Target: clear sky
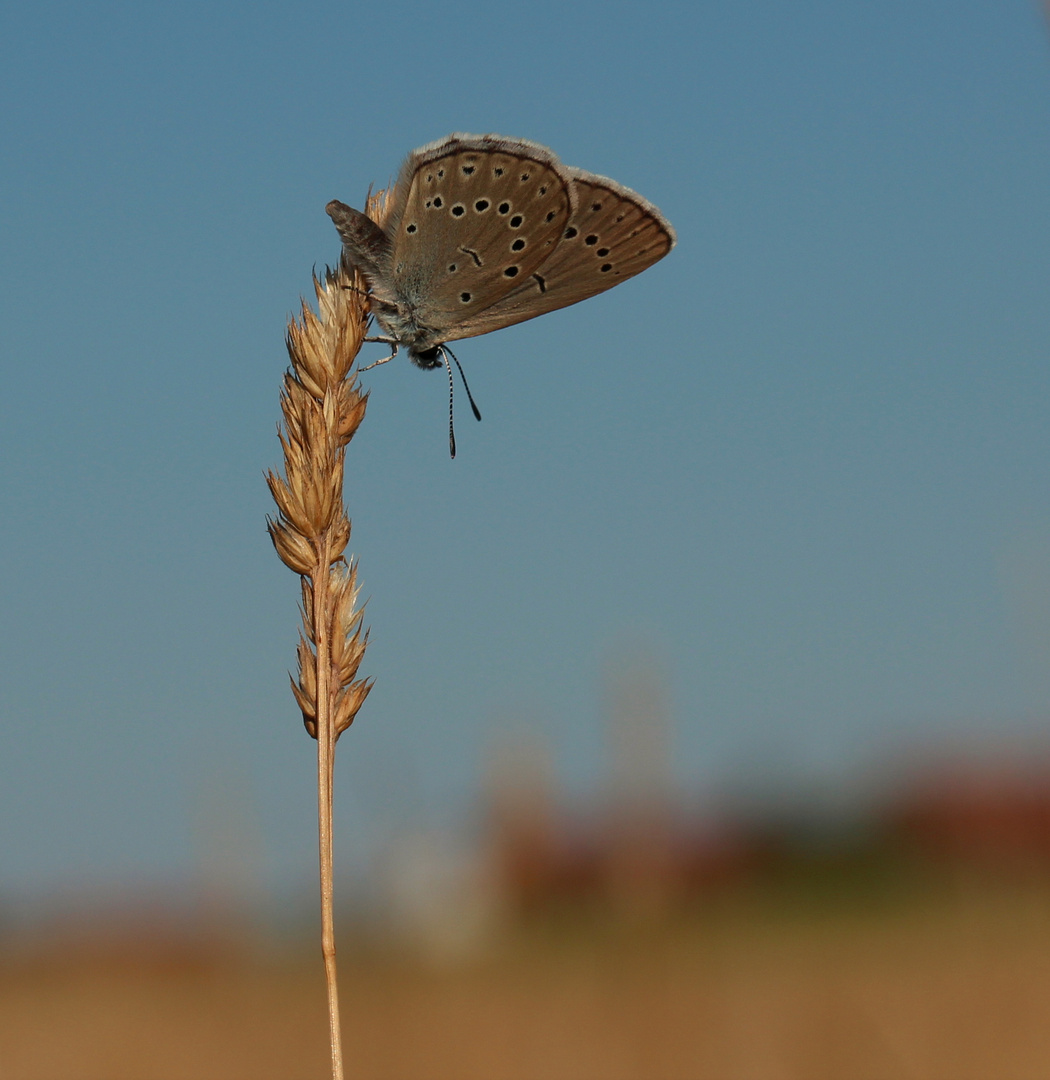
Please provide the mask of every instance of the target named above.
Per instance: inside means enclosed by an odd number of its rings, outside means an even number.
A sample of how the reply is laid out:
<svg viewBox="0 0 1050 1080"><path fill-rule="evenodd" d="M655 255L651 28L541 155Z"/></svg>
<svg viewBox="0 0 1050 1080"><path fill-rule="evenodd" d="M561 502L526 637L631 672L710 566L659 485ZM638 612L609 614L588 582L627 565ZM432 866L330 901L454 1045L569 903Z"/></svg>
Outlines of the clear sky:
<svg viewBox="0 0 1050 1080"><path fill-rule="evenodd" d="M1035 738L1050 716L1050 39L1036 0L798 0L794 3L393 3L7 4L0 18L0 348L2 352L0 570L0 896L110 878L174 880L199 863L199 816L244 796L270 879L282 886L314 873L312 749L286 685L296 639L297 580L277 561L264 531L287 318L340 244L323 206L333 197L360 207L370 184L385 185L409 149L456 131L491 132L546 143L567 163L616 178L656 203L678 229L679 247L651 270L603 296L457 348L485 418L479 426L459 401L459 457L447 458L445 376L398 362L368 373L369 413L348 457L347 491L373 639L364 666L377 686L338 750L338 847L347 863L400 822L462 815L476 801L481 764L502 731L533 730L552 743L563 783L583 793L603 771L603 673L629 653L649 654L666 674L679 782L697 793L754 769L771 775L828 775L944 738Z"/></svg>

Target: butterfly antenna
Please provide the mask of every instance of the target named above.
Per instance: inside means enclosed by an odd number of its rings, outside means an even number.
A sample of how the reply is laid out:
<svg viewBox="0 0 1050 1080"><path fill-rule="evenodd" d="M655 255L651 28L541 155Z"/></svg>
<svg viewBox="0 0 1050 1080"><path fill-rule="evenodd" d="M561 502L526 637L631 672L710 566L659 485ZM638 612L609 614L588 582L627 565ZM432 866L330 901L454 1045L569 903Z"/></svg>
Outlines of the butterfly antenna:
<svg viewBox="0 0 1050 1080"><path fill-rule="evenodd" d="M447 371L449 382L449 437L450 455L453 460L456 455L456 446L454 432L454 412L453 407L454 391L453 374L444 347L440 347L439 351Z"/></svg>
<svg viewBox="0 0 1050 1080"><path fill-rule="evenodd" d="M441 347L452 356L458 370L470 403L471 407L476 419L480 422L482 418L479 410L475 403L470 390L461 365L454 353L445 344Z"/></svg>

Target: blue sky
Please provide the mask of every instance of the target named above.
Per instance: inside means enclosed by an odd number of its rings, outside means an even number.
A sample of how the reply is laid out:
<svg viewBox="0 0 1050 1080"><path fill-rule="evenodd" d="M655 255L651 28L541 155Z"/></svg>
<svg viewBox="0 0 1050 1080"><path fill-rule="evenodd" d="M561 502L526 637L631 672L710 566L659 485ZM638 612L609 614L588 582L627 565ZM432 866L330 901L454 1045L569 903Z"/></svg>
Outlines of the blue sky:
<svg viewBox="0 0 1050 1080"><path fill-rule="evenodd" d="M285 682L295 654L297 581L275 558L264 530L286 319L340 245L323 206L333 197L361 207L368 184L386 184L409 149L457 130L529 138L548 145L567 163L616 178L657 204L677 228L679 245L666 260L611 293L458 348L485 421L476 425L460 401L457 460L447 458L445 377L398 362L368 373L370 411L348 458L347 491L373 639L364 666L377 686L339 753L337 841L346 864L400 824L461 816L475 803L485 756L506 731L532 730L552 744L563 783L584 793L604 771L603 671L640 651L666 674L679 782L697 793L751 772L790 777L844 775L866 762L946 739L1038 739L1050 715L1050 35L1032 0L750 3L533 3L515 10L454 1L448 4L9 5L0 19L0 302L4 389L0 402L0 649L0 895L108 880L176 880L199 865L202 791L243 792L270 880L283 887L314 873L312 753Z"/></svg>

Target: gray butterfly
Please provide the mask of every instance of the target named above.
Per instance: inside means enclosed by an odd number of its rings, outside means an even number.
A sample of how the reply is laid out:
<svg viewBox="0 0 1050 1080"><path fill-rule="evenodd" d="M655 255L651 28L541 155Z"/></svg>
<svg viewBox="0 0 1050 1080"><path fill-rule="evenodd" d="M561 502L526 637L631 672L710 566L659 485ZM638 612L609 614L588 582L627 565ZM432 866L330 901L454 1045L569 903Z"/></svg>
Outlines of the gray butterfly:
<svg viewBox="0 0 1050 1080"><path fill-rule="evenodd" d="M506 327L593 296L641 272L667 254L675 244L674 229L652 204L615 181L563 165L550 150L531 141L455 134L411 152L401 169L381 225L336 199L325 206L342 239L344 259L361 273L369 286L372 313L385 334L368 340L385 342L393 347L389 361L402 345L415 365L428 370L444 364L452 381L445 343Z"/></svg>

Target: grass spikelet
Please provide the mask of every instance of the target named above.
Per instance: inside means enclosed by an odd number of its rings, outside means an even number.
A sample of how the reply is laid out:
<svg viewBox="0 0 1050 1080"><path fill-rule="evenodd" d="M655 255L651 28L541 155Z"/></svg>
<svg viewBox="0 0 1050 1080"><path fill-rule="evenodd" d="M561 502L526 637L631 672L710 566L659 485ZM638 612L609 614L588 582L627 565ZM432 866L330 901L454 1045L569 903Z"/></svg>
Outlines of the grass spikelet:
<svg viewBox="0 0 1050 1080"><path fill-rule="evenodd" d="M281 397L283 425L278 432L284 458L284 476L269 470L266 480L277 507L276 517L267 520L269 534L280 559L302 579L301 629L297 651L298 671L291 687L308 733L317 740L319 845L322 945L327 988L333 1080L343 1080L333 915L332 796L335 741L351 725L371 689L371 680L356 677L369 639L359 602L356 561L345 556L352 527L343 499L345 450L364 418L368 397L356 382L355 360L365 334L369 307L363 283L345 264L314 281L317 315L303 302L300 318L289 323L286 342L292 368L285 374ZM369 198L368 209L375 216L385 204L381 195Z"/></svg>
<svg viewBox="0 0 1050 1080"><path fill-rule="evenodd" d="M358 596L356 563L344 557L352 529L342 496L345 450L364 417L368 397L357 384L353 364L364 336L367 310L360 283L344 268L326 271L323 283L314 278L319 316L303 304L301 318L289 323L287 345L292 367L285 375L281 398L284 426L279 435L285 461L285 476L269 471L266 479L278 511L276 519L268 519L268 530L280 559L302 577L303 599L298 684L292 688L310 734L317 738L318 695L324 693L330 713L336 704L342 723L335 729L335 737L349 726L372 684L355 678L367 643ZM320 671L322 645L328 670Z"/></svg>

